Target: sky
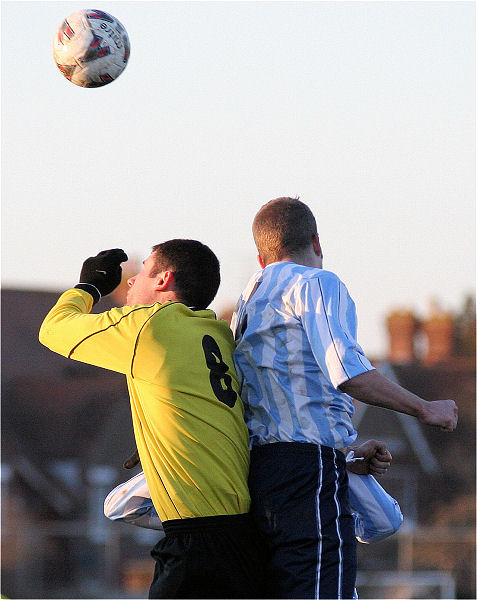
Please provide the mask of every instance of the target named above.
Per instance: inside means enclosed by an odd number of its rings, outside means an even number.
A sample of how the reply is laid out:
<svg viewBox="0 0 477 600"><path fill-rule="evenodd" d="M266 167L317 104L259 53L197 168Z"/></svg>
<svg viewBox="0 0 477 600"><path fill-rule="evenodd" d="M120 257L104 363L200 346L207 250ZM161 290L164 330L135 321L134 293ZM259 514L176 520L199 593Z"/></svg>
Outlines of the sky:
<svg viewBox="0 0 477 600"><path fill-rule="evenodd" d="M251 274L259 268L251 231L252 218L264 203L279 196L299 196L315 213L324 254L324 267L342 278L358 308L358 340L368 355L384 356L388 348L384 320L390 309L411 309L424 319L434 298L444 310L458 311L475 287L475 3L471 2L251 2L137 2L2 2L1 60L2 134L1 192L2 284L4 288L62 291L76 284L83 259L107 248L122 247L133 260L143 261L154 244L176 237L198 239L210 246L221 261L222 284L212 308L219 311L235 302ZM52 58L52 38L65 16L84 8L102 9L117 17L127 29L131 44L131 57L124 73L109 85L95 89L78 88L61 75Z"/></svg>

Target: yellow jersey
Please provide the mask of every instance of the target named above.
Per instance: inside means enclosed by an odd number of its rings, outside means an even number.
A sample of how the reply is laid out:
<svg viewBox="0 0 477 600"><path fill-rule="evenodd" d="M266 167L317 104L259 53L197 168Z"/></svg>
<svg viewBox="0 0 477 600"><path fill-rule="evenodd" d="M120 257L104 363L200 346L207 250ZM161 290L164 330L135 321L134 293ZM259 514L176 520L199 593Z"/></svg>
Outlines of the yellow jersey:
<svg viewBox="0 0 477 600"><path fill-rule="evenodd" d="M218 320L212 310L193 310L178 302L155 303L149 306L125 306L97 314L90 314L94 301L86 291L72 288L63 294L45 318L40 330L40 342L55 352L69 358L126 374L135 436L141 462L156 510L162 520L247 513L251 507L247 483L249 465L248 434L243 415L243 406L238 393L239 386L233 362L234 340L226 321Z"/></svg>

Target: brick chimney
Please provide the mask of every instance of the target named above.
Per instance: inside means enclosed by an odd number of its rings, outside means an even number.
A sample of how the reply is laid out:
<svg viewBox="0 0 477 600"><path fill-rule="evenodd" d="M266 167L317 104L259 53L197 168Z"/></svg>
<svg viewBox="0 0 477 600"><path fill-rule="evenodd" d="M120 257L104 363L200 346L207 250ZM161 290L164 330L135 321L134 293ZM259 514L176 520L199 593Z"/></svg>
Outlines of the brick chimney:
<svg viewBox="0 0 477 600"><path fill-rule="evenodd" d="M431 305L430 317L423 323L423 330L427 338L428 347L424 362L429 365L435 364L448 359L452 356L454 344L455 322L453 315L440 309L435 301Z"/></svg>
<svg viewBox="0 0 477 600"><path fill-rule="evenodd" d="M405 364L415 361L415 350L414 341L415 335L419 327L419 322L411 310L395 310L388 315L386 322L389 338L389 352L388 357L391 363Z"/></svg>

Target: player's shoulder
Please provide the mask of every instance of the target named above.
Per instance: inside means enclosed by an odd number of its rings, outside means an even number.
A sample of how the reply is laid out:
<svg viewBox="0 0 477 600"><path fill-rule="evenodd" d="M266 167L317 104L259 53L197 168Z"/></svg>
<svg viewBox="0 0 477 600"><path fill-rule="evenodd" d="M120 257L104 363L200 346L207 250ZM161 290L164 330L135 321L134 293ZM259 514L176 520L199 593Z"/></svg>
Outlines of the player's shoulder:
<svg viewBox="0 0 477 600"><path fill-rule="evenodd" d="M135 316L148 315L155 314L160 306L165 306L158 303L153 303L151 304L147 304L125 305L118 310L122 313L124 317L129 316Z"/></svg>
<svg viewBox="0 0 477 600"><path fill-rule="evenodd" d="M342 284L341 280L336 273L331 271L317 268L309 267L304 267L300 274L300 277L303 282L309 282L320 283L323 285L329 285L334 286Z"/></svg>
<svg viewBox="0 0 477 600"><path fill-rule="evenodd" d="M155 319L158 314L165 315L172 310L166 311L164 309L173 303L167 303L163 304L157 303L153 303L145 305L141 304L135 305L126 305L118 309L112 309L117 311L122 322L129 323L139 325Z"/></svg>
<svg viewBox="0 0 477 600"><path fill-rule="evenodd" d="M306 267L304 271L301 274L297 282L297 287L300 294L317 293L323 294L326 296L336 296L349 295L347 287L336 273L324 269L310 268Z"/></svg>
<svg viewBox="0 0 477 600"><path fill-rule="evenodd" d="M324 281L340 281L340 280L337 274L331 271L323 269L309 267L305 267L304 276L310 279L318 279Z"/></svg>
<svg viewBox="0 0 477 600"><path fill-rule="evenodd" d="M253 284L263 278L271 289L274 282L281 289L285 288L289 290L293 288L297 289L301 289L309 287L316 287L337 289L344 284L334 272L289 261L285 261L270 264L262 272L255 275L250 281L248 287L251 288Z"/></svg>
<svg viewBox="0 0 477 600"><path fill-rule="evenodd" d="M181 323L185 327L189 326L191 319L198 322L205 323L213 322L218 324L222 323L227 326L229 325L224 321L217 319L216 313L211 309L197 309L194 307L190 307L183 303L178 301L169 301L162 304L158 303L145 308L145 312L151 316L151 320L164 322L169 320L174 322L178 327Z"/></svg>

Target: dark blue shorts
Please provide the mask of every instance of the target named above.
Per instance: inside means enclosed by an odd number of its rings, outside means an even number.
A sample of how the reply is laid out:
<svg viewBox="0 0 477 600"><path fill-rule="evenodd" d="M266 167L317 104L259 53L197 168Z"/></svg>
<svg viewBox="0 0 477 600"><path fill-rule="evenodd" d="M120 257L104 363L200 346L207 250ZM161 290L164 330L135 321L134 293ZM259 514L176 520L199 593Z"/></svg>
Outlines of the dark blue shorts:
<svg viewBox="0 0 477 600"><path fill-rule="evenodd" d="M254 446L251 453L251 465L249 483L252 500L252 511L257 527L267 542L268 557L267 564L268 598L314 598L329 599L352 598L356 576L356 543L353 520L348 501L348 488L345 459L342 453L331 448L307 443L288 442Z"/></svg>

